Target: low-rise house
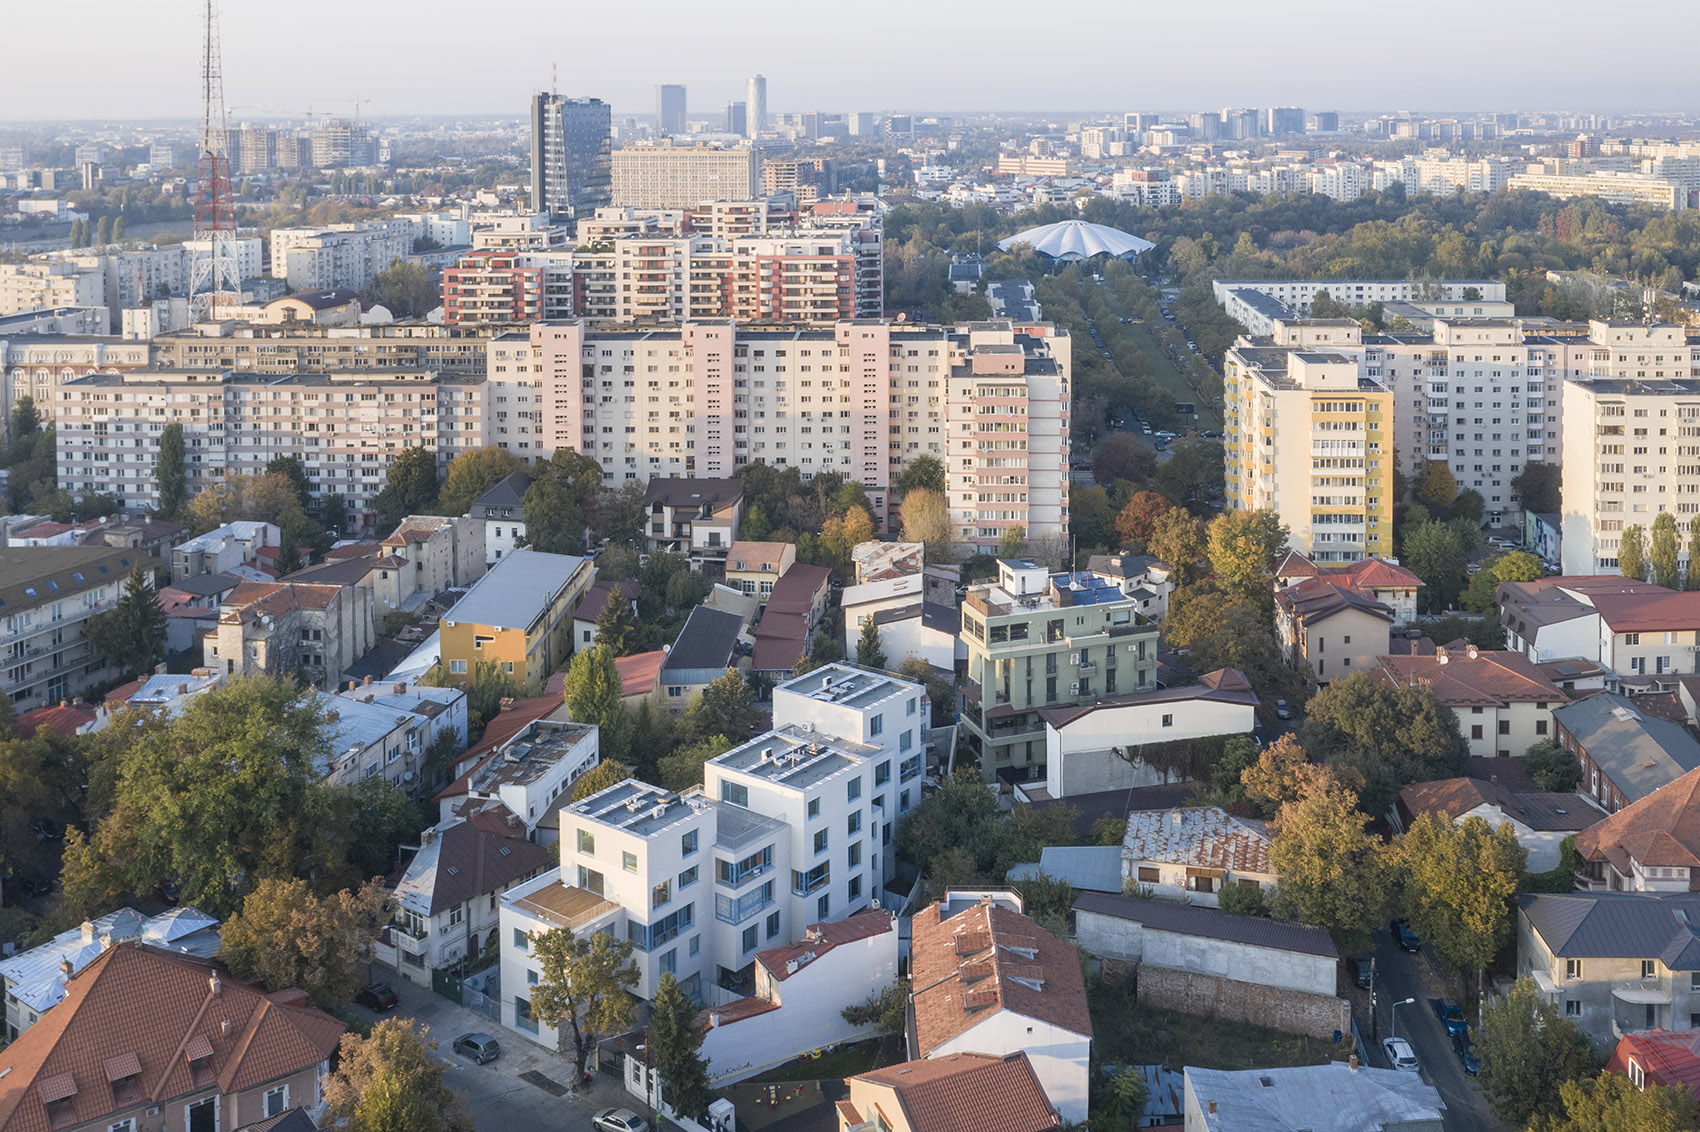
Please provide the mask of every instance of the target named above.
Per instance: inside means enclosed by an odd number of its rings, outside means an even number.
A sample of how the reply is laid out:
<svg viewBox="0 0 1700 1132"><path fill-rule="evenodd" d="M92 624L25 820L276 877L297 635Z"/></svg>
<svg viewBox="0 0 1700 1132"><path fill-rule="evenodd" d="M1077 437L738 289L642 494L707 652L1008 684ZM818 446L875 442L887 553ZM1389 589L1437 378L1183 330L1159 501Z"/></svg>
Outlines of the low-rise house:
<svg viewBox="0 0 1700 1132"><path fill-rule="evenodd" d="M1046 747L1045 797L1063 798L1078 794L1158 784L1168 780L1167 773L1153 767L1139 756L1146 746L1249 733L1255 727L1258 698L1243 674L1235 669L1221 669L1202 675L1196 684L1129 693L1084 704L1041 709ZM1029 798L1038 796L1033 788L1023 788Z"/></svg>
<svg viewBox="0 0 1700 1132"><path fill-rule="evenodd" d="M398 682L379 685L357 685L335 694L317 693L332 741L323 770L328 782L349 784L379 775L410 792L419 787L427 750L444 733L455 735L457 750L467 744L467 694L459 689Z"/></svg>
<svg viewBox="0 0 1700 1132"><path fill-rule="evenodd" d="M1310 925L1231 913L1214 908L1087 891L1075 900L1075 940L1087 953L1106 961L1105 970L1138 971L1138 1000L1157 1007L1260 1024L1326 1038L1350 1027L1350 1005L1336 996L1340 957L1326 930Z"/></svg>
<svg viewBox="0 0 1700 1132"><path fill-rule="evenodd" d="M1122 851L1124 881L1151 895L1216 907L1220 890L1231 884L1271 891L1277 882L1270 856L1272 837L1267 823L1255 819L1235 817L1219 807L1209 806L1129 813Z"/></svg>
<svg viewBox="0 0 1700 1132"><path fill-rule="evenodd" d="M526 835L541 843L552 843L561 835L558 823L559 808L571 794L572 785L599 762L599 729L594 725L538 718L495 749L438 795L440 814L446 821L452 814L468 812L468 805L499 804L523 824Z"/></svg>
<svg viewBox="0 0 1700 1132"><path fill-rule="evenodd" d="M104 705L86 704L78 697L60 703L20 713L15 718L16 733L22 737L33 737L43 728L62 738L69 738L99 729L105 718Z"/></svg>
<svg viewBox="0 0 1700 1132"><path fill-rule="evenodd" d="M1366 1067L1335 1061L1321 1065L1233 1071L1185 1067L1184 1132L1270 1132L1299 1128L1312 1132L1443 1132L1444 1104L1437 1089L1415 1073Z"/></svg>
<svg viewBox="0 0 1700 1132"><path fill-rule="evenodd" d="M808 1052L876 1035L875 1026L846 1023L841 1011L863 1003L890 987L897 977L899 941L895 917L885 910L865 909L844 919L808 925L800 940L756 953L754 994L709 1008L703 1019L707 1027L700 1052L708 1062L709 1080L718 1087L753 1076Z"/></svg>
<svg viewBox="0 0 1700 1132"><path fill-rule="evenodd" d="M1025 1052L998 1057L975 1053L959 1053L897 1064L845 1079L849 1096L837 1102L838 1132L1045 1132L1062 1127L1062 1118L1049 1101Z"/></svg>
<svg viewBox="0 0 1700 1132"><path fill-rule="evenodd" d="M408 516L381 543L381 554L375 559L372 582L377 616L393 611L412 612L433 596L447 589L468 587L486 571L483 522L472 518L450 518L439 516Z"/></svg>
<svg viewBox="0 0 1700 1132"><path fill-rule="evenodd" d="M215 627L202 638L203 665L231 676L297 674L315 687L328 688L373 645L375 636L371 590L362 587L290 582L247 582L233 590L222 602Z"/></svg>
<svg viewBox="0 0 1700 1132"><path fill-rule="evenodd" d="M685 556L698 570L706 563L720 568L737 537L743 513L743 491L741 482L735 478L715 479L652 478L646 487L644 499L648 551L666 550Z"/></svg>
<svg viewBox="0 0 1700 1132"><path fill-rule="evenodd" d="M262 562L259 552L263 547L281 547L281 531L276 525L257 521L233 521L178 545L172 549L171 564L172 581L179 582L202 573L225 573L242 566L256 567Z"/></svg>
<svg viewBox="0 0 1700 1132"><path fill-rule="evenodd" d="M219 669L200 667L187 674L157 674L140 679L110 692L105 702L108 721L114 712L125 710L159 713L169 716L180 714L193 700L225 684L225 676Z"/></svg>
<svg viewBox="0 0 1700 1132"><path fill-rule="evenodd" d="M1020 901L1013 893L946 893L946 898L919 911L912 920L911 998L907 1026L908 1049L912 1058L935 1058L964 1053L978 1053L1001 1057L1025 1052L1052 1108L1065 1120L1080 1123L1087 1115L1092 1027L1078 956L1070 945L1055 938L1022 913Z"/></svg>
<svg viewBox="0 0 1700 1132"><path fill-rule="evenodd" d="M741 540L733 543L728 552L725 564L725 584L766 601L778 581L796 561L796 546L790 543Z"/></svg>
<svg viewBox="0 0 1700 1132"><path fill-rule="evenodd" d="M1534 582L1501 583L1496 592L1509 647L1541 662L1571 658L1595 662L1612 672L1608 690L1672 692L1680 676L1700 671L1700 592L1683 592L1614 575L1545 578Z"/></svg>
<svg viewBox="0 0 1700 1132"><path fill-rule="evenodd" d="M1353 586L1317 576L1294 584L1275 593L1277 635L1286 661L1296 666L1308 662L1319 685L1375 667L1376 658L1389 653L1390 628L1396 618L1391 606L1362 595Z"/></svg>
<svg viewBox="0 0 1700 1132"><path fill-rule="evenodd" d="M1404 832L1422 813L1432 813L1454 822L1477 816L1495 828L1509 823L1522 847L1528 852L1527 868L1530 873L1550 871L1560 863L1562 840L1588 828L1605 815L1586 795L1529 790L1515 790L1493 779L1458 777L1406 785L1400 792L1391 815L1396 832Z"/></svg>
<svg viewBox="0 0 1700 1132"><path fill-rule="evenodd" d="M443 821L422 833L420 847L402 867L394 891L396 910L391 923L380 936L375 951L378 961L392 965L403 978L430 987L433 969L450 966L462 959L472 961L499 942L496 936L501 893L550 869L554 856L546 847L528 840L523 824L494 808Z"/></svg>
<svg viewBox="0 0 1700 1132"><path fill-rule="evenodd" d="M1152 556L1121 552L1115 554L1090 556L1087 569L1094 574L1116 580L1125 594L1139 600L1138 612L1154 621L1166 620L1171 595L1177 587L1173 569L1167 564Z"/></svg>
<svg viewBox="0 0 1700 1132"><path fill-rule="evenodd" d="M926 587L925 576L919 573L879 577L845 587L840 594L840 605L844 615L844 637L847 651L853 653L864 622L881 614L917 606L925 601Z"/></svg>
<svg viewBox="0 0 1700 1132"><path fill-rule="evenodd" d="M171 549L189 531L185 525L146 516L126 519L113 519L95 526L82 535L81 546L105 546L138 550L163 563L171 561Z"/></svg>
<svg viewBox="0 0 1700 1132"><path fill-rule="evenodd" d="M922 574L925 567L925 548L924 543L873 540L857 544L852 548L851 557L854 585L858 585L894 578Z"/></svg>
<svg viewBox="0 0 1700 1132"><path fill-rule="evenodd" d="M1392 655L1378 657L1373 674L1391 687L1425 687L1454 715L1472 755L1507 757L1524 753L1535 742L1552 736L1551 711L1569 700L1523 653L1512 651L1483 651L1469 644L1461 651L1438 646L1432 656Z"/></svg>
<svg viewBox="0 0 1700 1132"><path fill-rule="evenodd" d="M641 582L628 579L618 581L598 580L587 589L573 616L572 638L575 652L587 650L598 643L598 621L606 609L614 591L618 589L627 608L635 618L638 613L638 603L642 595Z"/></svg>
<svg viewBox="0 0 1700 1132"><path fill-rule="evenodd" d="M1638 1089L1654 1086L1681 1089L1700 1096L1700 1029L1680 1030L1654 1029L1624 1034L1618 1040L1606 1065L1606 1071L1624 1075Z"/></svg>
<svg viewBox="0 0 1700 1132"><path fill-rule="evenodd" d="M744 623L738 616L699 605L691 613L669 653L660 675L664 702L671 711L683 711L701 690L734 666Z"/></svg>
<svg viewBox="0 0 1700 1132"><path fill-rule="evenodd" d="M0 961L0 983L5 995L6 1041L13 1041L64 999L69 980L100 955L119 943L139 942L169 951L205 957L216 955L222 943L217 928L219 921L190 905L180 905L155 916L146 916L128 906L58 934L47 942Z"/></svg>
<svg viewBox="0 0 1700 1132"><path fill-rule="evenodd" d="M808 653L815 630L825 612L829 590L830 570L824 567L803 564L793 566L781 577L769 596L761 620L756 628L751 670L782 676L790 673Z"/></svg>
<svg viewBox="0 0 1700 1132"><path fill-rule="evenodd" d="M1517 973L1531 977L1543 995L1597 1043L1603 1046L1625 1033L1656 1028L1695 1028L1700 1002L1700 894L1680 893L1663 895L1601 892L1518 895Z"/></svg>
<svg viewBox="0 0 1700 1132"><path fill-rule="evenodd" d="M1682 725L1639 711L1633 700L1613 693L1599 693L1554 710L1553 715L1557 742L1576 757L1581 768L1583 789L1605 810L1614 813L1700 766L1700 743Z"/></svg>
<svg viewBox="0 0 1700 1132"><path fill-rule="evenodd" d="M1577 878L1578 887L1599 891L1670 892L1700 891L1700 767L1577 833L1575 847L1585 863Z"/></svg>
<svg viewBox="0 0 1700 1132"><path fill-rule="evenodd" d="M174 653L198 647L205 632L215 627L220 605L244 580L234 575L209 573L197 575L158 589L158 600L167 617L167 646Z"/></svg>
<svg viewBox="0 0 1700 1132"><path fill-rule="evenodd" d="M635 712L646 700L661 705L660 682L662 670L669 654L667 650L663 649L615 659L616 668L621 680L621 697L628 709Z"/></svg>
<svg viewBox="0 0 1700 1132"><path fill-rule="evenodd" d="M525 542L528 538L523 516L523 498L533 481L531 475L516 471L487 489L475 499L468 512L468 517L484 524L485 565L491 566Z"/></svg>
<svg viewBox="0 0 1700 1132"><path fill-rule="evenodd" d="M590 559L522 549L509 553L480 578L439 621L440 661L451 675L475 676L480 663L495 663L522 688L534 679L538 686L573 652L572 616L594 580L595 568Z"/></svg>
<svg viewBox="0 0 1700 1132"><path fill-rule="evenodd" d="M1310 579L1321 579L1352 590L1360 597L1386 606L1394 613L1394 625L1404 625L1416 619L1417 591L1425 585L1415 574L1392 560L1371 556L1350 563L1317 565L1298 551L1288 551L1273 569L1276 589L1281 590Z"/></svg>
<svg viewBox="0 0 1700 1132"><path fill-rule="evenodd" d="M195 1132L235 1129L300 1108L321 1113L324 1077L346 1026L339 1020L307 1006L300 991L263 992L234 978L216 961L135 944L119 944L103 952L67 982L63 1002L0 1053L0 1132L45 1132L50 1129L184 1129Z"/></svg>

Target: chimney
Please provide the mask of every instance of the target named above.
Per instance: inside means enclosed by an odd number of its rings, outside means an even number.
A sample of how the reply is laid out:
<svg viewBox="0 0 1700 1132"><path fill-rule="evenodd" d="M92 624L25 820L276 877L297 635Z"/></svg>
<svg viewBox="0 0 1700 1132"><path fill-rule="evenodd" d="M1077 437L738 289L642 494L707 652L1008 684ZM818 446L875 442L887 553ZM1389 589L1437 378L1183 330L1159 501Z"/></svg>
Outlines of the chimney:
<svg viewBox="0 0 1700 1132"><path fill-rule="evenodd" d="M1476 659L1479 655L1479 649L1475 644L1469 644L1466 649L1466 657L1469 659Z"/></svg>
<svg viewBox="0 0 1700 1132"><path fill-rule="evenodd" d="M177 687L177 695L187 695L189 690L187 683L179 683Z"/></svg>
<svg viewBox="0 0 1700 1132"><path fill-rule="evenodd" d="M407 686L405 682L399 682L394 684L392 689L395 694L405 694Z"/></svg>
<svg viewBox="0 0 1700 1132"><path fill-rule="evenodd" d="M96 929L94 924L90 921L85 920L81 926L81 938L84 945L93 944L96 938Z"/></svg>
<svg viewBox="0 0 1700 1132"><path fill-rule="evenodd" d="M1213 1099L1208 1101L1208 1113L1214 1116L1217 1112L1217 1101Z"/></svg>
<svg viewBox="0 0 1700 1132"><path fill-rule="evenodd" d="M212 996L217 997L221 996L222 992L222 983L218 975L214 974L208 979L209 990Z"/></svg>
<svg viewBox="0 0 1700 1132"><path fill-rule="evenodd" d="M352 691L358 686L356 681L350 680L347 685L347 690Z"/></svg>
<svg viewBox="0 0 1700 1132"><path fill-rule="evenodd" d="M233 1027L231 1020L227 1018L221 1021L221 1032L223 1036L227 1037L231 1034Z"/></svg>
<svg viewBox="0 0 1700 1132"><path fill-rule="evenodd" d="M1354 1053L1349 1056L1348 1065L1350 1070L1355 1071L1359 1068L1359 1061L1357 1055Z"/></svg>
<svg viewBox="0 0 1700 1132"><path fill-rule="evenodd" d="M372 679L371 675L366 675L363 680L363 685L368 686L372 683Z"/></svg>
<svg viewBox="0 0 1700 1132"><path fill-rule="evenodd" d="M1497 774L1490 775L1489 780L1491 784L1498 784L1498 778Z"/></svg>
<svg viewBox="0 0 1700 1132"><path fill-rule="evenodd" d="M710 1028L718 1028L720 1024L721 1015L719 1011L712 1011L710 1015Z"/></svg>
<svg viewBox="0 0 1700 1132"><path fill-rule="evenodd" d="M59 708L65 708L69 707L69 700L63 698L59 703Z"/></svg>
<svg viewBox="0 0 1700 1132"><path fill-rule="evenodd" d="M62 973L67 979L71 977L74 972L73 964L69 958L62 958L59 964L59 967Z"/></svg>
<svg viewBox="0 0 1700 1132"><path fill-rule="evenodd" d="M112 932L108 930L100 933L99 940L102 952L109 950L113 944L113 937Z"/></svg>

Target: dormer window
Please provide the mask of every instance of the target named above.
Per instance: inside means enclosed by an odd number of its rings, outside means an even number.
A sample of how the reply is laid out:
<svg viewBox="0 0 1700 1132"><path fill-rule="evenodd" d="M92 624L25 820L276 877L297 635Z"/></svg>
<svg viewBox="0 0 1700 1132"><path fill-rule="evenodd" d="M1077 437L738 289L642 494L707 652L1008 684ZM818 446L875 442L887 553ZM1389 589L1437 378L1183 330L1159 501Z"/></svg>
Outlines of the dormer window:
<svg viewBox="0 0 1700 1132"><path fill-rule="evenodd" d="M113 1101L115 1105L121 1106L133 1103L140 1098L139 1079L141 1065L137 1053L130 1051L105 1060L103 1067L113 1092Z"/></svg>

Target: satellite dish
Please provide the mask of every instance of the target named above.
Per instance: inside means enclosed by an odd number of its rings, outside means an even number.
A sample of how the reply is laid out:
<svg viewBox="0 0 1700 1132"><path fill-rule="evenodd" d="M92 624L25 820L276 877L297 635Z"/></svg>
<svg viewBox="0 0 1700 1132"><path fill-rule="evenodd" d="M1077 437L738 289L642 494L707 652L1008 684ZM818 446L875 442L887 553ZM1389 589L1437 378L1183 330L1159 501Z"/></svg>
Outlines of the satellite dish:
<svg viewBox="0 0 1700 1132"><path fill-rule="evenodd" d="M411 771L404 771L403 778L403 782L412 782L414 779L414 773Z"/></svg>

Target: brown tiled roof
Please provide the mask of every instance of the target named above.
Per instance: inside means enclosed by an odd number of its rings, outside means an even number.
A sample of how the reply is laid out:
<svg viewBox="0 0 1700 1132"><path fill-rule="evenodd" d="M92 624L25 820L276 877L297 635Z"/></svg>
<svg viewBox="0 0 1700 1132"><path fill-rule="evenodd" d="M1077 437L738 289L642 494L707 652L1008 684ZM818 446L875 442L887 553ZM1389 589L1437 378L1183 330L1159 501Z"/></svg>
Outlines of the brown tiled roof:
<svg viewBox="0 0 1700 1132"><path fill-rule="evenodd" d="M1408 569L1380 558L1369 557L1357 562L1343 565L1330 565L1319 568L1318 576L1334 581L1347 580L1360 590L1415 588L1423 587L1425 583Z"/></svg>
<svg viewBox="0 0 1700 1132"><path fill-rule="evenodd" d="M638 601L642 595L642 587L640 581L628 579L616 581L599 580L587 589L576 610L575 619L595 621L607 606L614 588L618 587L628 603Z"/></svg>
<svg viewBox="0 0 1700 1132"><path fill-rule="evenodd" d="M338 547L334 547L326 552L324 556L327 560L362 557L375 554L380 550L380 543L350 543Z"/></svg>
<svg viewBox="0 0 1700 1132"><path fill-rule="evenodd" d="M798 563L791 566L775 584L767 602L767 612L793 612L806 614L812 610L815 595L828 584L831 574L830 568Z"/></svg>
<svg viewBox="0 0 1700 1132"><path fill-rule="evenodd" d="M1489 706L1501 707L1520 702L1544 702L1555 705L1569 701L1566 693L1551 682L1525 654L1513 651L1478 651L1473 648L1461 653L1440 647L1433 656L1391 655L1379 657L1375 675L1389 686L1426 686L1441 704L1450 707Z"/></svg>
<svg viewBox="0 0 1700 1132"><path fill-rule="evenodd" d="M279 582L246 582L238 586L225 597L220 608L220 620L227 623L234 621L246 622L263 615L277 616L295 609L324 609L329 607L343 587L326 584Z"/></svg>
<svg viewBox="0 0 1700 1132"><path fill-rule="evenodd" d="M1572 793L1519 790L1505 784L1481 778L1458 777L1411 784L1400 790L1398 804L1406 820L1410 821L1424 813L1435 813L1453 820L1483 805L1495 805L1509 817L1535 831L1579 831L1587 829L1602 815L1585 797Z"/></svg>
<svg viewBox="0 0 1700 1132"><path fill-rule="evenodd" d="M876 909L865 909L843 920L809 925L803 940L759 952L756 957L778 980L783 981L809 963L817 960L836 947L880 935L893 929L893 919L889 913ZM794 970L788 969L787 964L796 959L800 965Z"/></svg>
<svg viewBox="0 0 1700 1132"><path fill-rule="evenodd" d="M1391 622L1394 616L1392 609L1383 603L1359 594L1350 584L1337 582L1318 577L1297 583L1277 592L1276 601L1304 624L1314 624L1349 609L1355 609Z"/></svg>
<svg viewBox="0 0 1700 1132"><path fill-rule="evenodd" d="M1092 1029L1078 958L1073 948L1037 926L1031 918L998 905L983 902L943 920L941 904L935 903L914 916L912 927L912 1004L919 1050L923 1056L1000 1010L1043 1021L1090 1038Z"/></svg>
<svg viewBox="0 0 1700 1132"><path fill-rule="evenodd" d="M667 657L665 649L615 659L616 670L621 680L621 696L626 697L646 694L654 690Z"/></svg>
<svg viewBox="0 0 1700 1132"><path fill-rule="evenodd" d="M1576 835L1576 849L1587 860L1607 859L1624 875L1632 874L1632 860L1644 866L1700 868L1700 768L1696 768L1584 830Z"/></svg>
<svg viewBox="0 0 1700 1132"><path fill-rule="evenodd" d="M1002 1057L966 1052L902 1063L860 1075L857 1079L892 1088L907 1118L908 1126L918 1132L1036 1132L1059 1127L1062 1121L1049 1102L1024 1051Z"/></svg>
<svg viewBox="0 0 1700 1132"><path fill-rule="evenodd" d="M49 1132L50 1127L93 1122L143 1101L153 1104L211 1089L227 1095L290 1076L329 1058L345 1028L342 1022L318 1010L283 1004L232 978L217 963L134 944L118 944L93 960L67 983L65 1000L0 1053L0 1132ZM133 1057L140 1100L117 1104L110 1084L111 1073L128 1068ZM75 1085L68 1107L70 1115L50 1124L43 1097L63 1091L67 1077ZM192 1071L188 1051L203 1044L207 1049L206 1068Z"/></svg>
<svg viewBox="0 0 1700 1132"><path fill-rule="evenodd" d="M94 721L97 715L96 709L90 705L79 703L62 703L29 711L17 716L15 723L18 734L25 737L33 737L41 727L46 727L55 735L68 738L77 734L78 728Z"/></svg>
<svg viewBox="0 0 1700 1132"><path fill-rule="evenodd" d="M1675 630L1690 630L1700 627L1700 591L1668 592L1657 594L1600 593L1592 595L1592 600L1603 621L1615 633L1640 632L1665 632Z"/></svg>
<svg viewBox="0 0 1700 1132"><path fill-rule="evenodd" d="M727 553L726 569L731 572L770 572L778 575L783 554L793 544L776 541L751 541L739 540L732 543Z"/></svg>
<svg viewBox="0 0 1700 1132"><path fill-rule="evenodd" d="M1123 860L1152 861L1233 872L1271 874L1274 870L1270 857L1272 839L1266 822L1237 817L1216 806L1130 812L1123 842Z"/></svg>

